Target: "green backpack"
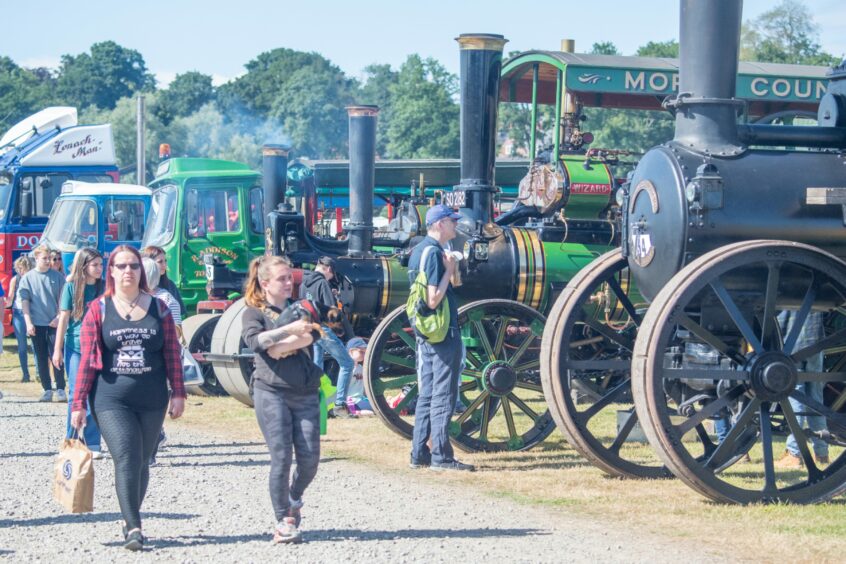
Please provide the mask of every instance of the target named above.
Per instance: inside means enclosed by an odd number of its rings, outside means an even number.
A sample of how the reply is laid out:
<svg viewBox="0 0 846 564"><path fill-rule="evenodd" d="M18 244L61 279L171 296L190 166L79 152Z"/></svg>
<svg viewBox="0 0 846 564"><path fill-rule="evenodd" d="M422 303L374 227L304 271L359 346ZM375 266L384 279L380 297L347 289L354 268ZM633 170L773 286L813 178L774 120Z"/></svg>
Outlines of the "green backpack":
<svg viewBox="0 0 846 564"><path fill-rule="evenodd" d="M424 269L430 251L437 249L436 245L429 245L424 250L420 260L418 273L411 285L409 296L406 305L406 313L413 328L429 342L435 344L444 341L448 332L450 321L450 313L446 296L434 310L427 305L427 288L429 284Z"/></svg>

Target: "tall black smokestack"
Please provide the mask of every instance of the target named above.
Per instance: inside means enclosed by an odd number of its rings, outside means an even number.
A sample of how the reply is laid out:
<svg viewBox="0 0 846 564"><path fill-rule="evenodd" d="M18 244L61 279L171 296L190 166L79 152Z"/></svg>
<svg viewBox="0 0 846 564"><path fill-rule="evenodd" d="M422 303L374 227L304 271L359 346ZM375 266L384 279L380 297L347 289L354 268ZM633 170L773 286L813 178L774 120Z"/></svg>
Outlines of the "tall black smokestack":
<svg viewBox="0 0 846 564"><path fill-rule="evenodd" d="M507 41L502 35L486 34L462 34L456 39L460 47L460 141L461 147L460 184L454 187L455 192L463 191L467 201L461 211L466 218L486 224L491 221L493 209L495 153L497 112L503 47Z"/></svg>
<svg viewBox="0 0 846 564"><path fill-rule="evenodd" d="M283 203L287 186L287 171L289 147L282 145L268 144L262 146L262 180L265 227L267 228L267 215L277 208L279 204Z"/></svg>
<svg viewBox="0 0 846 564"><path fill-rule="evenodd" d="M675 141L695 150L714 154L729 153L739 148L736 120L738 103L735 99L742 10L742 0L680 0L680 45L679 96L670 104L676 106Z"/></svg>
<svg viewBox="0 0 846 564"><path fill-rule="evenodd" d="M348 227L348 255L353 256L366 256L370 254L373 229L373 204L375 180L375 156L377 115L379 110L378 106L348 106L347 109L349 117L349 148L350 156L349 169L350 221Z"/></svg>

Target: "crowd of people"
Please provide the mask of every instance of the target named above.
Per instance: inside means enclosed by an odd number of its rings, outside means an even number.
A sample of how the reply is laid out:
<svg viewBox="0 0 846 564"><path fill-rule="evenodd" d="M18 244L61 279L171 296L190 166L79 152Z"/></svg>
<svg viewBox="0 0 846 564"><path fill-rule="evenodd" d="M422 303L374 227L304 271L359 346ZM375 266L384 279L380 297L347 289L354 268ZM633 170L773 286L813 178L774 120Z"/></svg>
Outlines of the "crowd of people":
<svg viewBox="0 0 846 564"><path fill-rule="evenodd" d="M28 355L31 342L37 376L44 390L39 401L68 401L67 437L81 436L96 459L105 457L105 446L114 463L116 493L123 520L124 548L141 551L146 540L142 532L141 510L158 448L165 438L163 426L167 415L174 419L182 416L187 396L183 380L181 323L186 309L176 286L167 276L166 253L160 248L119 246L105 259L95 249L83 248L76 253L66 278L60 256L42 246L14 262L15 273L4 304L11 309L23 379L29 382ZM351 406L368 405L360 382L367 341L355 335L346 317L319 326L304 318L280 324L294 294L293 266L285 256L263 256L251 261L245 287L242 337L256 360L251 382L257 422L270 453L269 494L274 515L273 542L299 543L304 494L318 472L320 453L320 380L324 373L323 359L326 352L340 365L332 414L337 417L355 417ZM457 299L452 285L458 261L447 251L461 217L445 206L433 206L426 215L427 235L411 252L408 274L412 286L422 279L425 290L419 307L431 313L442 307L449 313L445 331L435 340L411 320L416 339L418 395L409 464L412 469L428 468L438 471L475 471L473 466L456 460L449 437L449 424L457 403L459 382L466 354L457 323ZM305 272L298 296L343 312L338 300L334 259L321 257L314 270ZM797 464L799 450L794 439L781 463ZM718 419L717 434L725 434L732 424L729 413ZM827 450L814 442L816 456L827 463ZM803 329L802 338L813 339L820 337ZM785 330L790 330L791 319L784 319Z"/></svg>

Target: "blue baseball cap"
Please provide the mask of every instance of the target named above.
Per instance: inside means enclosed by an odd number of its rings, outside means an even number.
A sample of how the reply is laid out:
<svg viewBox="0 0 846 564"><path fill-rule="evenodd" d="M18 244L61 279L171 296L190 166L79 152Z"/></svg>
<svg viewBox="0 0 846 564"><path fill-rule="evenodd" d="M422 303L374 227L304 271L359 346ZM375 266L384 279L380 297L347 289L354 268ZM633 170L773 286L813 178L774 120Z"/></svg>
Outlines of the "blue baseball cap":
<svg viewBox="0 0 846 564"><path fill-rule="evenodd" d="M426 225L429 226L442 219L449 218L457 220L461 218L460 214L455 212L447 206L442 204L439 204L429 209L426 214Z"/></svg>
<svg viewBox="0 0 846 564"><path fill-rule="evenodd" d="M366 349L367 345L366 341L360 337L353 337L346 345L347 351L351 351L354 349Z"/></svg>

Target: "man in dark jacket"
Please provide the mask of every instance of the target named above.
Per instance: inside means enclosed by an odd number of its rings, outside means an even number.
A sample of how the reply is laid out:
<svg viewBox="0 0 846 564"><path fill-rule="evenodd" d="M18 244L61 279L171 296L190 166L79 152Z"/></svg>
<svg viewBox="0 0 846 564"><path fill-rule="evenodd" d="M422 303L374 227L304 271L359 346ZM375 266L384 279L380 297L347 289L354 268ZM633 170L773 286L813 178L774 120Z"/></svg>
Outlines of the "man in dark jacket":
<svg viewBox="0 0 846 564"><path fill-rule="evenodd" d="M324 325L323 329L326 336L314 343L314 361L322 370L324 353L328 352L338 363L340 367L337 383L337 389L333 413L337 417L351 417L346 401L349 384L355 365L342 340L336 335L332 329ZM334 269L335 264L333 258L324 256L319 259L314 271L305 271L299 293L301 298L305 298L330 307L337 307L338 304L329 282L334 279L335 274ZM346 338L353 337L348 328ZM350 324L345 323L345 328Z"/></svg>

